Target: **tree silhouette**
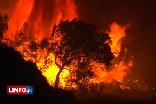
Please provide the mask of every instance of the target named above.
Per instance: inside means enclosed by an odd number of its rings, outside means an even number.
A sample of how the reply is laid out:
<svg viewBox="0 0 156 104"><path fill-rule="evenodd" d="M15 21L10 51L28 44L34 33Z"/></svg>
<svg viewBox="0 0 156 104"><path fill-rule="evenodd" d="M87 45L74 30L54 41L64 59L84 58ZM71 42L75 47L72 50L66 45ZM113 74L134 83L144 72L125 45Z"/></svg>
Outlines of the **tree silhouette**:
<svg viewBox="0 0 156 104"><path fill-rule="evenodd" d="M95 60L99 60L98 61L106 64L106 66L108 66L113 57L110 46L109 46L108 42L110 42L110 38L109 35L101 32L98 32L98 28L95 26L91 24L86 23L80 20L76 20L76 19L69 22L70 21L62 21L58 26L54 26L52 34L51 33L52 46L51 48L55 56L55 63L59 68L60 69L56 77L55 83L55 87L58 87L59 82L59 78L60 74L64 68L66 66L70 65L73 60L78 60L78 69L77 73L82 73L77 75L78 79L80 79L84 77L84 76L88 76L92 74L87 66L90 62L91 59Z"/></svg>
<svg viewBox="0 0 156 104"><path fill-rule="evenodd" d="M8 30L8 16L6 14L5 16L1 16L1 13L0 16L0 39L4 39L3 38L4 33Z"/></svg>
<svg viewBox="0 0 156 104"><path fill-rule="evenodd" d="M12 85L30 85L34 86L34 94L28 97L29 96L23 96L22 99L26 102L24 103L29 103L30 101L34 103L45 104L50 104L52 103L57 104L61 103L62 104L78 104L78 102L76 98L74 96L72 92L61 89L57 89L50 87L46 79L42 74L37 67L35 63L33 63L30 61L26 61L21 57L23 56L12 47L10 47L2 43L0 43L0 83L0 87L1 95L0 93L1 102L3 101L3 97L8 99L12 99L12 97L13 97L14 100L4 100L4 102L12 101L10 102L16 101L16 104L18 104L22 103L19 101L19 96L12 96L9 97L7 94L7 86Z"/></svg>

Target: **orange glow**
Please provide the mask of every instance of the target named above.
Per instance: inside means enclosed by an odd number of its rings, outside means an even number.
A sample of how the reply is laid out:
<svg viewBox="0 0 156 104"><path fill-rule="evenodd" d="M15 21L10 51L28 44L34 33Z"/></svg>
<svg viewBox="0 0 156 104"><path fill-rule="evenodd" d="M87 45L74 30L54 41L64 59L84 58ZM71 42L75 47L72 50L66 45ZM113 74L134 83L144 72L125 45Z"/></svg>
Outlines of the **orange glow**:
<svg viewBox="0 0 156 104"><path fill-rule="evenodd" d="M26 41L21 42L20 45L15 45L18 41L13 39L15 38L16 31L20 30L22 26L28 19L32 11L34 3L34 0L18 0L14 11L12 16L9 21L9 29L7 33L5 38L8 38L15 41L14 42L15 44L9 43L4 40L7 44L12 46L23 55L23 57L26 61L30 61L35 62L38 68L47 79L49 85L54 86L56 77L60 69L59 68L55 63L55 58L54 53L48 50L50 46L49 45L43 48L40 47L40 43L43 38L48 38L49 40L48 41L50 44L53 41L58 44L61 40L61 35L59 34L55 35L54 40L49 39L49 36L52 30L46 30L47 26L43 25L44 23L43 13L44 9L43 9L42 5L40 5L40 9L37 15L37 17L35 21L33 21L32 28L32 34L35 39L34 41L35 43L32 50L30 47L31 43L31 39ZM94 76L93 77L89 79L87 83L92 84L107 83L111 83L115 81L118 82L123 82L124 79L133 64L133 60L129 59L126 59L129 61L126 61L120 57L122 44L122 39L126 36L126 32L127 26L120 26L120 25L116 23L111 23L109 31L107 31L112 41L110 45L112 53L113 53L115 57L112 61L110 66L107 69L104 63L100 63L95 60L91 59L89 64L88 62L88 64L94 74ZM50 22L51 28L55 25L59 24L61 21L68 20L70 21L75 18L78 18L77 8L74 2L74 0L54 0L54 14L52 18L50 18ZM72 82L69 82L69 80L76 79L76 75L75 75L77 68L78 64L78 60L74 60L69 66L65 66L66 68L62 70L62 71L59 77L59 87L62 88L70 89L74 89L78 88L76 83ZM79 83L83 83L82 79ZM44 1L39 1L42 2L38 4L40 4ZM48 33L49 35L46 34Z"/></svg>
<svg viewBox="0 0 156 104"><path fill-rule="evenodd" d="M116 56L114 57L118 57L119 53L120 53L122 44L122 40L126 35L125 30L126 30L128 25L126 26L121 26L114 22L114 24L113 22L110 26L110 31L108 31L108 33L111 38L112 42L110 46L111 46L112 53Z"/></svg>
<svg viewBox="0 0 156 104"><path fill-rule="evenodd" d="M33 34L35 39L40 41L41 40L46 37L49 36L50 36L51 30L52 32L52 28L54 25L58 25L61 21L61 20L63 21L68 20L70 21L74 19L74 18L78 18L77 10L74 0L54 0L53 6L54 5L53 9L55 9L52 12L53 16L51 17L49 23L50 21L50 26L44 25L47 24L44 19L43 17L44 7L42 5L44 1L40 1L39 10L39 11L36 18L33 23Z"/></svg>
<svg viewBox="0 0 156 104"><path fill-rule="evenodd" d="M26 22L30 15L34 4L34 0L18 0L16 4L15 8L10 18L9 17L8 27L9 27L7 32L5 36L5 38L10 38L8 39L14 40L16 32L20 30L25 22Z"/></svg>
<svg viewBox="0 0 156 104"><path fill-rule="evenodd" d="M42 49L39 48L34 51L31 50L29 46L30 46L30 41L27 41L22 43L18 46L14 46L14 48L22 54L24 59L27 60L29 60L35 63L37 63L36 64L38 68L43 74L47 79L50 85L53 86L55 83L55 79L59 69L55 63L55 59L53 54L48 52L48 51L46 48ZM20 30L24 22L26 22L29 17L29 16L32 11L34 1L32 0L19 0L16 5L14 12L14 15L10 18L9 25L9 30L7 34L6 38L12 39L16 36L11 34L16 34L16 31ZM77 9L74 0L54 0L54 15L51 19L51 29L54 24L58 24L62 21L60 20L67 20L71 21L73 19L78 17L77 13ZM36 44L39 45L41 40L46 37L45 36L46 32L47 34L47 30L45 30L43 18L43 9L44 9L42 5L38 5L40 6L39 9L40 9L37 15L38 15L36 20L34 21L33 22L33 36L36 40ZM69 70L65 69L61 72L60 77L60 79L59 86L63 88L66 85L65 81L66 77L70 74ZM60 42L61 38L59 34L58 33L58 37L55 37L54 40L49 40L49 42L51 41ZM41 0L39 4L41 4L44 2L42 1ZM50 30L49 32L49 36L50 34L52 30ZM8 45L12 45L14 44L10 44Z"/></svg>
<svg viewBox="0 0 156 104"><path fill-rule="evenodd" d="M92 71L94 74L95 75L91 78L90 78L88 83L90 84L97 83L113 83L114 81L119 82L123 82L124 79L127 74L130 70L132 65L133 65L133 60L129 59L126 62L125 60L120 58L119 56L121 53L121 47L122 43L121 38L123 38L126 34L125 35L125 30L126 28L119 25L115 23L112 23L110 30L112 31L109 31L112 42L112 44L110 44L112 52L117 56L112 60L111 65L108 69L106 67L104 63L100 63L95 60L91 60L90 63L89 63L92 69ZM53 53L48 51L48 47L44 48L41 48L39 47L35 50L34 51L30 49L30 41L27 41L22 43L18 46L15 46L15 49L20 52L23 56L25 60L29 60L35 63L37 63L36 64L38 68L47 79L48 83L52 86L54 86L57 73L58 73L59 69L55 63L55 57ZM59 83L59 87L64 88L70 89L77 88L77 87L76 83L72 82L70 83L66 80L75 79L76 79L75 73L77 69L77 64L78 64L77 60L74 60L71 64L62 71L59 77L60 79ZM61 41L61 35L59 34L57 34L55 38L54 36L54 40L48 40L50 44L50 41L53 41L57 43ZM37 41L36 42L36 46L37 46L41 43Z"/></svg>
<svg viewBox="0 0 156 104"><path fill-rule="evenodd" d="M93 62L91 63L93 71L94 72L96 77L95 77L92 79L90 79L91 82L96 83L102 83L100 82L107 83L111 83L115 81L120 82L122 82L124 78L127 74L130 69L131 65L132 67L132 62L131 60L127 63L126 63L123 61L122 61L118 63L114 63L113 66L111 66L109 70L111 71L107 71L105 65L100 63Z"/></svg>
<svg viewBox="0 0 156 104"><path fill-rule="evenodd" d="M34 21L32 25L33 25L33 31L32 29L34 37L34 38L38 40L41 40L45 37L42 35L46 33L44 33L43 20L42 22L43 17L42 19L43 13L43 9L42 5L39 5L39 9L40 9L37 15L37 17ZM41 3L39 4L43 4L43 1L42 0L38 1Z"/></svg>
<svg viewBox="0 0 156 104"><path fill-rule="evenodd" d="M45 1L41 0L39 2L40 5L37 6L39 6L37 11L34 10L34 5L35 1L33 0L18 0L14 8L13 12L9 18L8 28L9 26L9 28L5 36L5 38L7 38L13 40L15 39L15 35L17 31L21 30L22 27L25 22L33 23L31 25L31 30L28 31L32 31L27 34L27 35L33 39L39 40L40 41L44 38L48 36L50 36L52 29L53 26L59 24L61 20L66 21L64 20L68 20L70 21L75 18L78 18L77 8L75 4L74 0L54 0L54 2L52 2L54 7L53 6L53 10L49 10L53 16L49 17L50 19L51 20L47 21L51 23L47 23L45 20L44 15L45 15L44 12L45 7L41 4L44 4ZM36 13L37 12L37 15Z"/></svg>
<svg viewBox="0 0 156 104"><path fill-rule="evenodd" d="M111 30L107 32L111 38L111 42L112 41L110 45L112 53L113 53L115 57L111 64L112 64L111 67L108 68L108 72L106 68L106 67L103 63L99 63L93 60L91 63L92 69L95 74L95 77L89 80L92 82L95 83L102 83L100 82L107 83L112 83L113 81L122 82L123 82L124 77L125 77L130 70L133 64L133 62L130 58L128 62L125 61L120 59L119 55L121 54L122 40L126 35L126 30L128 25L126 26L121 26L114 22L110 25L110 29L108 30ZM121 60L122 61L117 61L117 60Z"/></svg>
<svg viewBox="0 0 156 104"><path fill-rule="evenodd" d="M77 9L77 8L75 4L74 0L54 0L55 6L56 6L55 9L54 14L54 18L52 22L54 23L52 24L56 24L56 25L60 23L61 20L66 21L64 20L69 20L70 21L74 19L74 18L78 18Z"/></svg>
<svg viewBox="0 0 156 104"><path fill-rule="evenodd" d="M57 73L58 73L59 69L54 63L50 64L49 64L47 69L45 70L47 71L40 70L43 72L43 76L45 76L47 78L48 82L51 86L54 86ZM65 80L67 76L68 78L69 73L70 75L69 70L65 69L64 69L61 74L60 77L60 79L59 86L63 88L66 86L66 81ZM51 57L51 60L54 60L54 57L51 53L50 59ZM38 62L37 66L39 67L43 64L39 64Z"/></svg>

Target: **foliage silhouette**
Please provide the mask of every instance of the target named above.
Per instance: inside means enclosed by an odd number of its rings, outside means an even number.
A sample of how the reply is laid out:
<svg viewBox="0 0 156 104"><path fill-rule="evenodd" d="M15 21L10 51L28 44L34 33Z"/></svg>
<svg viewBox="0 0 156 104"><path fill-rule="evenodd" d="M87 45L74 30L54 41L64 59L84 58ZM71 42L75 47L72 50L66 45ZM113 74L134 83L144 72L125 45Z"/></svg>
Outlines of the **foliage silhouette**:
<svg viewBox="0 0 156 104"><path fill-rule="evenodd" d="M55 83L55 87L58 87L59 83L59 76L62 71L66 65L67 66L70 65L73 60L78 60L78 70L77 72L79 73L81 69L88 70L88 71L81 71L81 78L83 75L87 75L89 76L91 72L90 71L92 71L87 68L83 68L90 64L89 60L96 60L105 64L107 65L105 66L109 66L110 62L111 61L113 57L113 52L112 54L111 49L108 43L110 42L110 38L108 34L104 33L98 31L98 28L94 25L88 23L82 22L84 21L73 19L75 20L69 21L61 21L58 25L53 27L53 30L51 35L52 45L52 51L55 55L55 62L56 64L59 68L60 69L56 77ZM89 74L83 74L83 72L89 72L87 73Z"/></svg>

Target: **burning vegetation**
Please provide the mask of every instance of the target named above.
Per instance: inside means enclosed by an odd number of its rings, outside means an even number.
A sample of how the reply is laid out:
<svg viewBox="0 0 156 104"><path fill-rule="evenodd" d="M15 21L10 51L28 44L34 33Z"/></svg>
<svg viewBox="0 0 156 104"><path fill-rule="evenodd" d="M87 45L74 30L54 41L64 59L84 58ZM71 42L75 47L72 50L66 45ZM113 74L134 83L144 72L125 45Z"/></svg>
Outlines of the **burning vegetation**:
<svg viewBox="0 0 156 104"><path fill-rule="evenodd" d="M32 14L34 2L33 0L19 0L14 11L15 13L9 20L7 16L0 16L0 32L1 42L6 44L12 47L21 53L23 57L26 61L31 61L36 64L38 68L46 78L49 84L54 87L59 88L68 89L66 90L75 89L88 88L86 89L100 88L96 86L100 86L106 84L111 84L115 82L119 83L123 82L125 77L130 70L133 64L133 60L131 58L127 57L126 48L122 47L122 39L126 36L126 32L127 26L121 26L115 22L110 25L110 29L107 31L100 31L100 29L94 25L87 23L83 21L78 18L77 9L75 4L73 0L67 0L63 2L63 0L54 0L55 7L55 11L48 28L45 29L45 25L43 19L43 7L39 7L40 11L37 17L31 17ZM26 10L20 10L19 12L19 7L25 5L26 2L30 7ZM39 4L44 1L39 0ZM33 23L30 21L34 20ZM64 11L65 7L67 9ZM50 30L51 26L53 28Z"/></svg>

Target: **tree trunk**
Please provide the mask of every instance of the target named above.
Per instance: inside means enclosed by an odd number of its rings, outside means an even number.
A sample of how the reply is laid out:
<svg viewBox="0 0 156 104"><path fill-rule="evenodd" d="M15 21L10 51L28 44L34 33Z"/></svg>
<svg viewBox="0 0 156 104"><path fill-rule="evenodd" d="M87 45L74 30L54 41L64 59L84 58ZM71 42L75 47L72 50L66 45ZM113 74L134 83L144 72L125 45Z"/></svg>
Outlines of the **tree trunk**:
<svg viewBox="0 0 156 104"><path fill-rule="evenodd" d="M63 67L58 68L60 69L56 76L55 83L54 87L57 88L58 88L59 82L59 77L63 69Z"/></svg>

